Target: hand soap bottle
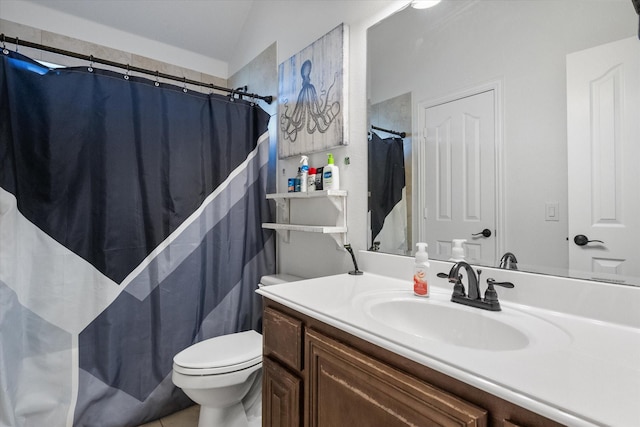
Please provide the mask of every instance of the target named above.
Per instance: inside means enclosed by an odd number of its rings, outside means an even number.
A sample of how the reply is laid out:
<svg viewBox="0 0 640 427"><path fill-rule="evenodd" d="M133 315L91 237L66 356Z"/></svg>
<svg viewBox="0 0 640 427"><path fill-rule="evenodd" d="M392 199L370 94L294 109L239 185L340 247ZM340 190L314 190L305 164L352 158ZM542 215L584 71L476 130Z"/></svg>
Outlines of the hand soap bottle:
<svg viewBox="0 0 640 427"><path fill-rule="evenodd" d="M416 244L418 250L415 255L414 280L414 293L416 296L427 297L429 296L428 278L430 266L428 255L426 249L428 245L421 242Z"/></svg>
<svg viewBox="0 0 640 427"><path fill-rule="evenodd" d="M332 153L328 153L328 163L323 169L323 190L337 190L340 188L339 181L339 171L338 167L334 163L334 158Z"/></svg>
<svg viewBox="0 0 640 427"><path fill-rule="evenodd" d="M452 242L452 252L451 257L449 261L459 262L460 261L464 261L465 257L463 244L466 242L466 239L453 239Z"/></svg>

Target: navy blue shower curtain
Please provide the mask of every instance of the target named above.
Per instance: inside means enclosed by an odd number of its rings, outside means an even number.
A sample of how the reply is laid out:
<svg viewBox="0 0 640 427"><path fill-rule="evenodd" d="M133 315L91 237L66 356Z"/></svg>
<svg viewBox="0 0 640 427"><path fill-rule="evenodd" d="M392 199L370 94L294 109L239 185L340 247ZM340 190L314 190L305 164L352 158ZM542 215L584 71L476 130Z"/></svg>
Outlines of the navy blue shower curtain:
<svg viewBox="0 0 640 427"><path fill-rule="evenodd" d="M368 166L369 208L371 215L371 237L373 242L383 228L387 216L402 199L402 192L405 185L405 172L403 139L394 137L383 139L378 136L375 132L371 132L370 138L368 142Z"/></svg>
<svg viewBox="0 0 640 427"><path fill-rule="evenodd" d="M261 275L274 272L274 238L260 227L270 219L265 195L268 154L268 114L250 103L220 95L207 95L112 72L82 68L49 69L14 52L0 55L0 389L0 426L134 426L190 405L190 401L171 382L172 356L198 340L258 327L261 306L254 292Z"/></svg>

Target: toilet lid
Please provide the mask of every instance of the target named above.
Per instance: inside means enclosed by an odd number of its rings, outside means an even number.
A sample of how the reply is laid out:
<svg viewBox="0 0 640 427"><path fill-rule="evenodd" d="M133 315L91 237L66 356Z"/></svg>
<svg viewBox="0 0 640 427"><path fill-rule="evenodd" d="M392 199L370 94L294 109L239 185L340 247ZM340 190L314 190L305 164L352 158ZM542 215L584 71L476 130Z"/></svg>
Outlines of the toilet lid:
<svg viewBox="0 0 640 427"><path fill-rule="evenodd" d="M260 361L262 357L262 335L252 330L249 331L220 336L202 341L187 348L174 356L173 363L183 368L194 369L225 368L228 371L237 370L254 365Z"/></svg>

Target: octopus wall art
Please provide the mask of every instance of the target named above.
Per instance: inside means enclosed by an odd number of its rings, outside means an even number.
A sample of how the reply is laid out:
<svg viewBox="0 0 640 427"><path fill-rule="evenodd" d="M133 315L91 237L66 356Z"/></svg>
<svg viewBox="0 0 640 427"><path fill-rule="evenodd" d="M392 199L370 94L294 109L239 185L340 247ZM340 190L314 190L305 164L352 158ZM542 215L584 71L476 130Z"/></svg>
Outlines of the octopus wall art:
<svg viewBox="0 0 640 427"><path fill-rule="evenodd" d="M345 113L344 90L345 79L344 64L345 59L344 42L345 29L343 23L329 33L283 63L279 66L279 108L278 112L279 124L279 157L283 158L301 154L322 151L334 146L345 144L344 137L345 131L343 118Z"/></svg>

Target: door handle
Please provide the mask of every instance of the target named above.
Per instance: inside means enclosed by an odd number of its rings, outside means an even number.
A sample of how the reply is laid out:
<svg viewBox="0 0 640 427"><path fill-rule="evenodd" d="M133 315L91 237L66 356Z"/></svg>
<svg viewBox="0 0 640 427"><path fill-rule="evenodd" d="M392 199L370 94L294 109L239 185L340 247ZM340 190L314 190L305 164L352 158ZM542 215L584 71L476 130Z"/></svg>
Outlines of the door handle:
<svg viewBox="0 0 640 427"><path fill-rule="evenodd" d="M487 228L485 228L485 229L478 233L472 234L472 236L480 236L480 235L486 238L490 237L492 234L491 230L490 230Z"/></svg>
<svg viewBox="0 0 640 427"><path fill-rule="evenodd" d="M600 240L591 240L586 236L581 234L574 236L574 243L579 246L584 246L592 242L596 242L604 244L604 242Z"/></svg>

